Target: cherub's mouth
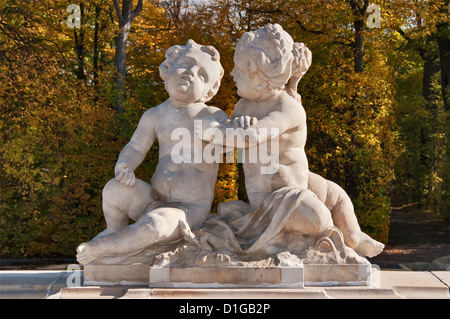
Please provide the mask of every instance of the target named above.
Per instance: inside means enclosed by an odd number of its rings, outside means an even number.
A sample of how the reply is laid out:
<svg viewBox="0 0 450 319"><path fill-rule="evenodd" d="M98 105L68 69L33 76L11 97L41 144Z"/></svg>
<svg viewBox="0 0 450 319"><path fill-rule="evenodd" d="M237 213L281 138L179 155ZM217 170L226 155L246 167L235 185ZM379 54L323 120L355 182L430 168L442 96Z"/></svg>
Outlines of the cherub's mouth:
<svg viewBox="0 0 450 319"><path fill-rule="evenodd" d="M182 76L180 80L179 79L179 84L185 86L190 86L192 82L193 79L191 77L187 76Z"/></svg>
<svg viewBox="0 0 450 319"><path fill-rule="evenodd" d="M191 84L192 83L186 80L182 80L180 81L179 81L178 85L182 87L189 87Z"/></svg>

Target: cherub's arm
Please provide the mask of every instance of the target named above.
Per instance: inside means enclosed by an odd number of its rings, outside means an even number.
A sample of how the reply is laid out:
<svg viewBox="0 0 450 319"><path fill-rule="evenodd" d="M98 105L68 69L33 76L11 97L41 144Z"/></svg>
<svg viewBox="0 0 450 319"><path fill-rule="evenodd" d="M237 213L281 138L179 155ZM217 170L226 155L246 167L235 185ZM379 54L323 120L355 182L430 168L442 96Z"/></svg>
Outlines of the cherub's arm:
<svg viewBox="0 0 450 319"><path fill-rule="evenodd" d="M229 147L246 148L252 147L264 142L274 139L286 131L299 125L299 116L297 108L285 107L282 105L277 111L273 111L263 118L259 120L243 115L243 112L238 111L234 113L234 119L231 123L230 119L225 123L212 122L208 123L207 127L203 129L203 140L212 143Z"/></svg>
<svg viewBox="0 0 450 319"><path fill-rule="evenodd" d="M147 153L150 149L156 137L154 121L154 109L150 109L144 113L130 141L121 151L115 167L115 178L121 183L126 185L133 186L135 181L134 171L143 161Z"/></svg>
<svg viewBox="0 0 450 319"><path fill-rule="evenodd" d="M196 118L198 118L194 121L195 127L195 133L197 137L205 142L214 144L219 145L226 145L222 141L222 131L224 131L228 128L233 128L233 121L225 112L218 108L209 106L202 111ZM229 151L226 147L223 152Z"/></svg>

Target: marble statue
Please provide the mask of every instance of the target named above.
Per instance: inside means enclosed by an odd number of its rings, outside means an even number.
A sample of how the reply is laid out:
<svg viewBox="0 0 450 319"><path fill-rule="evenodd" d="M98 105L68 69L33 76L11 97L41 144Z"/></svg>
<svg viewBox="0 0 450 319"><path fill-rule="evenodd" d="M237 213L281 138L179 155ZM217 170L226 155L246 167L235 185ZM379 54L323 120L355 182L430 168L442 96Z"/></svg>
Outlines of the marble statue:
<svg viewBox="0 0 450 319"><path fill-rule="evenodd" d="M336 228L341 232L346 245L354 249L359 255L372 257L380 253L384 246L361 231L356 218L350 198L340 186L309 171L304 147L306 142L306 116L297 87L298 82L307 71L312 62L311 51L302 43L294 43L293 39L277 24L270 24L258 30L245 33L237 44L234 58L235 66L232 72L240 99L234 109L233 115L234 119L233 124L244 129L241 138L237 140L237 147L248 149L267 142L266 149L270 149L274 143L278 144L278 167L274 174L261 174L263 162L243 162L246 189L250 205L243 214L246 220L244 229L238 229L237 233L248 238L254 236L250 241L253 249L259 248L281 231L312 235L318 235ZM226 138L226 130L230 124L210 121L207 128L215 127L220 131L220 139L205 139L212 143L226 144L230 139ZM225 206L236 206L236 203L223 203L222 214L227 214ZM263 226L257 223L262 219L266 222ZM291 205L287 210L285 205Z"/></svg>
<svg viewBox="0 0 450 319"><path fill-rule="evenodd" d="M195 161L183 161L179 164L173 156L173 149L181 143L173 137L173 132L182 128L194 132L194 121L213 118L221 122L229 117L218 108L208 107L205 103L217 93L224 72L219 60L219 53L212 46L201 46L190 39L185 46L173 46L166 51L166 60L160 65L160 74L165 83L165 87L170 97L163 103L146 111L142 117L137 128L129 142L120 153L115 169L115 177L107 183L103 190L103 210L107 228L90 241L82 244L77 249L77 258L80 263L87 264L103 256L132 254L156 243L160 244L178 239L181 235L178 224L182 222L193 228L198 228L209 213L213 199L218 166L218 162L207 163ZM141 163L157 137L159 144L159 162L150 183L135 178L134 171ZM192 134L192 139L182 139L183 149L196 154L196 146L201 148L205 145ZM129 225L129 219L135 220L134 224Z"/></svg>
<svg viewBox="0 0 450 319"><path fill-rule="evenodd" d="M307 134L306 114L296 87L312 63L312 53L303 43L297 43L277 24L269 24L264 27L244 34L236 45L232 74L240 99L235 106L232 119L218 108L205 105L217 92L224 72L219 61L219 53L213 47L200 45L191 40L185 45L174 46L166 51L166 60L160 65L160 73L170 98L160 105L146 111L130 141L121 152L115 168L115 177L107 183L103 191L103 209L107 228L90 241L82 244L77 248L77 260L85 266L97 262L104 264L133 262L142 260L157 267L208 267L271 265L336 264L371 265L364 257L371 257L380 253L385 246L361 231L350 198L340 186L310 171L305 151ZM220 203L217 214L210 213L221 154L235 149L242 154L245 182L249 203L238 200ZM156 138L159 142L159 162L150 183L135 178L133 171L141 164ZM206 159L204 155L211 151L215 154ZM129 225L129 218L136 222Z"/></svg>

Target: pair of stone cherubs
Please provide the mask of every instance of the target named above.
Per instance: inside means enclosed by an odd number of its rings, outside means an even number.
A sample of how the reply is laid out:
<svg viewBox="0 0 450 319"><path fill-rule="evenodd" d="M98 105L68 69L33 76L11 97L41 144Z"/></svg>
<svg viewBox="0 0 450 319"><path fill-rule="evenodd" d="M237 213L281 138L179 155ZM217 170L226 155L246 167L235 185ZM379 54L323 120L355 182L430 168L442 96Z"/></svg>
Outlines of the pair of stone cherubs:
<svg viewBox="0 0 450 319"><path fill-rule="evenodd" d="M356 218L350 198L339 186L309 171L306 155L304 150L307 132L305 111L297 93L297 83L311 65L311 52L301 43L297 43L277 24L268 24L264 28L245 33L237 44L234 58L235 66L231 74L235 81L240 99L235 107L232 120L220 109L204 104L217 94L224 71L219 61L219 53L213 47L200 45L189 39L186 45L176 45L166 50L166 60L160 65L160 73L170 98L161 104L146 111L129 143L121 151L115 169L115 178L109 181L103 189L103 209L107 228L90 241L82 244L77 249L77 260L83 264L88 264L103 256L128 255L156 244L163 244L182 238L180 223L195 229L200 227L208 215L212 204L219 162L174 162L172 149L180 141L172 139L172 132L179 127L191 131L195 140L184 140L183 150L194 151L194 141L205 147L211 143L226 144L225 139L205 139L193 122L202 121L209 128L214 128L224 133L228 127L240 128L254 132L234 141L237 148L250 148L277 140L279 152L276 172L272 174L261 174L262 162L243 163L250 211L257 209L271 194L283 188L296 189L301 198L285 219L282 226L284 231L313 235L319 235L334 226L341 231L346 245L352 248L361 256L374 256L380 253L384 246L361 231ZM134 171L141 163L157 137L159 144L159 162L150 184L135 178ZM136 222L129 225L130 218Z"/></svg>

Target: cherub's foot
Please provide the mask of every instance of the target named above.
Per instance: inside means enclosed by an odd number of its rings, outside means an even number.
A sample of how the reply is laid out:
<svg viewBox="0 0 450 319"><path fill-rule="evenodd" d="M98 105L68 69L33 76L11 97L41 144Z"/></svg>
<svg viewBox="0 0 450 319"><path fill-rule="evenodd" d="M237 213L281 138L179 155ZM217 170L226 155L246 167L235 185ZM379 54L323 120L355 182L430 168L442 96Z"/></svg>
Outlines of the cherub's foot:
<svg viewBox="0 0 450 319"><path fill-rule="evenodd" d="M357 232L359 233L354 233L346 237L345 242L349 247L353 248L358 255L365 257L373 257L381 253L384 248L384 244L381 243L373 239L366 234L362 232Z"/></svg>
<svg viewBox="0 0 450 319"><path fill-rule="evenodd" d="M91 248L88 243L83 243L79 245L77 249L77 253L76 257L78 262L83 265L86 265L92 262L98 258L100 256L95 256L93 253Z"/></svg>

